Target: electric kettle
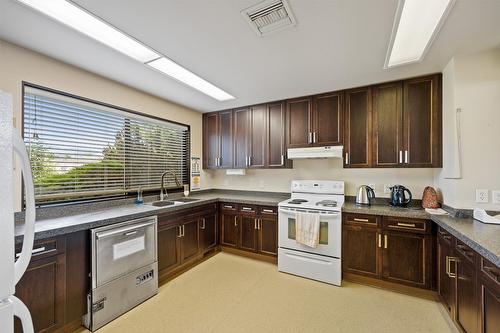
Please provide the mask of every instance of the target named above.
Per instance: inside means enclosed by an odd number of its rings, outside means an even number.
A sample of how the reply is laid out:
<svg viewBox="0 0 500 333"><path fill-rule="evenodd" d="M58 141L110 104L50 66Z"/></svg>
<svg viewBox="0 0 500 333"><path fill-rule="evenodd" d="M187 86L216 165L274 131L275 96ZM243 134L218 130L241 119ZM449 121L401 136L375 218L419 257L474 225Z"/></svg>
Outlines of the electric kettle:
<svg viewBox="0 0 500 333"><path fill-rule="evenodd" d="M358 188L358 192L356 196L356 204L361 205L370 205L372 200L375 198L375 193L373 189L369 186L365 185L363 185Z"/></svg>
<svg viewBox="0 0 500 333"><path fill-rule="evenodd" d="M410 203L412 199L412 195L409 189L405 187L402 185L396 185L392 187L391 186L390 204L394 206L401 206L403 207ZM407 195L404 194L407 193Z"/></svg>

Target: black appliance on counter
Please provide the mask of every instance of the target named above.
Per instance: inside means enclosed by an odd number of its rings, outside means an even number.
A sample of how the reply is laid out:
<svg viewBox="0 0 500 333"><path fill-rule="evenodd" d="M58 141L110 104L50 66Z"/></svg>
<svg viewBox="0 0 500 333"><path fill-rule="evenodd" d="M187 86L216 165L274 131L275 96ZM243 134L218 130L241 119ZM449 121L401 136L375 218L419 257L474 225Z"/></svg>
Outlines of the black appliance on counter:
<svg viewBox="0 0 500 333"><path fill-rule="evenodd" d="M404 186L402 185L396 185L392 187L391 186L390 204L393 206L399 206L404 207L408 205L411 201L412 199L412 195L410 190ZM404 194L407 193L407 195Z"/></svg>

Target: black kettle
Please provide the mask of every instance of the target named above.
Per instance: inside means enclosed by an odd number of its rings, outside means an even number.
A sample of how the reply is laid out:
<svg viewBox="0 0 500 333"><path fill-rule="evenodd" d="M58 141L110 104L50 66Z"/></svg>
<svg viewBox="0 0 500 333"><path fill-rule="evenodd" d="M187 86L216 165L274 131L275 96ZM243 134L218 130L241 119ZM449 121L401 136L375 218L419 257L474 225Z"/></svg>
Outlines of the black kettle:
<svg viewBox="0 0 500 333"><path fill-rule="evenodd" d="M409 189L405 187L402 185L396 185L392 187L391 188L390 204L394 206L401 206L403 207L410 203L412 199L412 195ZM405 193L406 191L407 195L406 197Z"/></svg>

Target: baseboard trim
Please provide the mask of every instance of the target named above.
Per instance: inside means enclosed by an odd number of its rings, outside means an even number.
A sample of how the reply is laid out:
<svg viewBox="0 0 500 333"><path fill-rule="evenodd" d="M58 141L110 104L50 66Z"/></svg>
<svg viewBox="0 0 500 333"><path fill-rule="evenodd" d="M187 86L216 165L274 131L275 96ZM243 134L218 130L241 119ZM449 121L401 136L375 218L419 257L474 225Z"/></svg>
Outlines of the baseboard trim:
<svg viewBox="0 0 500 333"><path fill-rule="evenodd" d="M354 274L350 273L343 273L343 280L350 282L361 284L404 294L421 298L435 301L439 302L439 298L437 292L433 290L423 289L399 284L378 279Z"/></svg>
<svg viewBox="0 0 500 333"><path fill-rule="evenodd" d="M163 276L160 277L158 282L159 286L160 286L172 280L182 274L207 260L213 256L220 252L220 250L216 247L213 248L198 258L194 259L191 263L184 265L180 268L179 269L172 272L167 275Z"/></svg>

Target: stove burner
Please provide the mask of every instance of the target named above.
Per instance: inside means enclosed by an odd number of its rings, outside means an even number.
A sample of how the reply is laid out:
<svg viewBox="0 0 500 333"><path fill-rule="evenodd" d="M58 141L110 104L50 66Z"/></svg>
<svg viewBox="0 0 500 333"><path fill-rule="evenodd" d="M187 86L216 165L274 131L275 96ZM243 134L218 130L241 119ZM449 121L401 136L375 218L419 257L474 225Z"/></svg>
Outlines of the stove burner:
<svg viewBox="0 0 500 333"><path fill-rule="evenodd" d="M333 200L323 200L316 203L317 206L331 207L335 207L337 206L337 202Z"/></svg>
<svg viewBox="0 0 500 333"><path fill-rule="evenodd" d="M308 200L302 199L293 199L287 203L292 204L301 204L307 202L308 202Z"/></svg>

